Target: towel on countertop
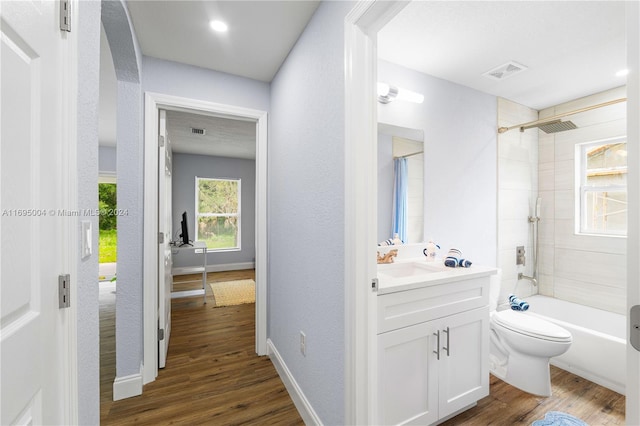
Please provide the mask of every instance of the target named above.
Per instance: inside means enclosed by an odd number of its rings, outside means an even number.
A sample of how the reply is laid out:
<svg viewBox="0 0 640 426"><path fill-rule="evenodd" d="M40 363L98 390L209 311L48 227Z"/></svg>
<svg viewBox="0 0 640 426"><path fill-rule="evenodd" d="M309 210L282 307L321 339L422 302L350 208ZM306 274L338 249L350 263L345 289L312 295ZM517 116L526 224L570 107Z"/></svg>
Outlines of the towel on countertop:
<svg viewBox="0 0 640 426"><path fill-rule="evenodd" d="M510 294L508 298L510 305L512 310L519 311L525 311L529 309L529 304L525 301L522 300L518 298L513 294Z"/></svg>
<svg viewBox="0 0 640 426"><path fill-rule="evenodd" d="M468 268L473 264L470 261L462 258L462 255L460 250L453 248L451 248L448 253L444 261L444 265L448 267L463 267Z"/></svg>

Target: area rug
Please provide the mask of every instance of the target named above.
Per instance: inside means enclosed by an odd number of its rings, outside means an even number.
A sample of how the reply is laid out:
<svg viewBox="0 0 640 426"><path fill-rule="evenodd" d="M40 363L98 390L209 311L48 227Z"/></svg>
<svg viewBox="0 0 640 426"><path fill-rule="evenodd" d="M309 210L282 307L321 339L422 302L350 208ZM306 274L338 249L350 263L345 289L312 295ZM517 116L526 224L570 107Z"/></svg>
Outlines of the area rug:
<svg viewBox="0 0 640 426"><path fill-rule="evenodd" d="M245 280L226 281L220 282L214 282L209 284L213 292L216 307L237 305L255 302L255 280L247 279Z"/></svg>
<svg viewBox="0 0 640 426"><path fill-rule="evenodd" d="M571 415L561 412L554 411L550 411L545 414L545 418L541 420L537 420L532 423L532 426L589 426L585 422Z"/></svg>

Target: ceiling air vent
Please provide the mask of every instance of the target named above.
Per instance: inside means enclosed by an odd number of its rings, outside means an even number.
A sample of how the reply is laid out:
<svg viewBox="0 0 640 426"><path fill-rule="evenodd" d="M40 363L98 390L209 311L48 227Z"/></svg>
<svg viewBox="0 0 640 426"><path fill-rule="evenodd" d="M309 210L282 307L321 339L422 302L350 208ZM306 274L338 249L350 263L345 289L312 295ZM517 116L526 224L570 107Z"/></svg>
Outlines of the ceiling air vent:
<svg viewBox="0 0 640 426"><path fill-rule="evenodd" d="M494 80L500 81L504 79L526 70L528 68L523 65L512 61L502 65L487 72L483 74L485 76Z"/></svg>
<svg viewBox="0 0 640 426"><path fill-rule="evenodd" d="M206 129L195 128L191 128L191 133L197 135L205 135L206 131Z"/></svg>

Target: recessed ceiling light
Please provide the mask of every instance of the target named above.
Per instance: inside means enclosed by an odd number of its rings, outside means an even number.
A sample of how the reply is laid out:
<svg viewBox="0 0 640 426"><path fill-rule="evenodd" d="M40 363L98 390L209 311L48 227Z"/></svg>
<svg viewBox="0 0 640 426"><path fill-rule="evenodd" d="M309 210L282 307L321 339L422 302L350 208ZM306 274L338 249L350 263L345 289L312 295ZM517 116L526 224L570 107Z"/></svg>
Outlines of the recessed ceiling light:
<svg viewBox="0 0 640 426"><path fill-rule="evenodd" d="M615 73L617 77L622 77L628 75L629 71L628 69L623 69Z"/></svg>
<svg viewBox="0 0 640 426"><path fill-rule="evenodd" d="M227 24L219 20L214 20L210 21L210 26L214 31L219 32L225 32L229 29L228 28Z"/></svg>

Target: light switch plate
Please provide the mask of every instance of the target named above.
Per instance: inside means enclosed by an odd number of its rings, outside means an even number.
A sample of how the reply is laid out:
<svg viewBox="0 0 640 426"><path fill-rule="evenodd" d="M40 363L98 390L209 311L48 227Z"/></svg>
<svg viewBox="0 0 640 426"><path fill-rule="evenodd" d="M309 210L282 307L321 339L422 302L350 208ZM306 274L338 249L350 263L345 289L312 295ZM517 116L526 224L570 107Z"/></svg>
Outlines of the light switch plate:
<svg viewBox="0 0 640 426"><path fill-rule="evenodd" d="M82 237L81 254L81 258L84 260L92 255L92 225L90 221L81 221L81 233Z"/></svg>

